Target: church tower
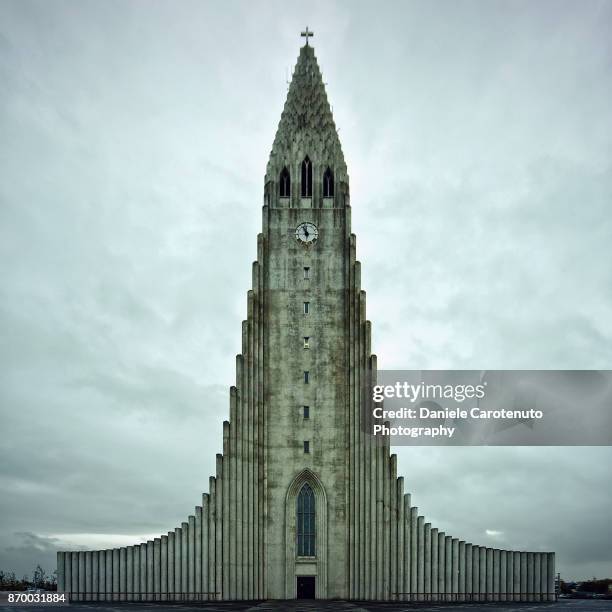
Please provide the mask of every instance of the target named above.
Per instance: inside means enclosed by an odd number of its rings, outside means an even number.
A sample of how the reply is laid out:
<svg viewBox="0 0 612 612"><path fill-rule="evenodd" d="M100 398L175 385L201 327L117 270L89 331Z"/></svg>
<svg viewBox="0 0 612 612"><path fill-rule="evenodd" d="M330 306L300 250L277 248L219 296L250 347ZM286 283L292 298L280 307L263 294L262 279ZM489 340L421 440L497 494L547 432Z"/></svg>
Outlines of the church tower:
<svg viewBox="0 0 612 612"><path fill-rule="evenodd" d="M247 318L242 325L242 349L236 360L236 385L230 388L229 420L223 423L223 452L216 457L216 472L194 513L175 529L148 542L110 550L58 553L58 586L77 600L245 600L310 598L376 600L517 600L543 600L553 598L554 553L496 550L463 542L432 527L411 503L396 472L396 457L390 454L388 439L368 435L369 387L376 381L376 357L370 353L370 324L365 317L365 292L361 290L355 238L352 232L347 168L321 75L307 29L305 45L301 48L266 170L262 225L247 303Z"/></svg>

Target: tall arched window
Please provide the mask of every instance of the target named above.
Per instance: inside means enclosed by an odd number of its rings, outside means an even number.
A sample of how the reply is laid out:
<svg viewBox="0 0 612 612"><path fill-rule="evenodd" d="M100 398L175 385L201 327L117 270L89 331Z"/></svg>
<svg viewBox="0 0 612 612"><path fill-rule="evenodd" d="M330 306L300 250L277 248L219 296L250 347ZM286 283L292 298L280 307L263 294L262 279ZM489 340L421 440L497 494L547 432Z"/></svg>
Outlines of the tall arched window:
<svg viewBox="0 0 612 612"><path fill-rule="evenodd" d="M290 197L290 175L287 167L284 167L280 173L279 182L279 196L285 198Z"/></svg>
<svg viewBox="0 0 612 612"><path fill-rule="evenodd" d="M301 165L301 198L307 198L312 197L312 165L310 160L307 155Z"/></svg>
<svg viewBox="0 0 612 612"><path fill-rule="evenodd" d="M312 490L308 483L305 483L299 493L297 500L297 556L315 556L315 498Z"/></svg>
<svg viewBox="0 0 612 612"><path fill-rule="evenodd" d="M333 197L334 193L334 181L333 174L329 166L325 171L323 178L323 198L329 198Z"/></svg>

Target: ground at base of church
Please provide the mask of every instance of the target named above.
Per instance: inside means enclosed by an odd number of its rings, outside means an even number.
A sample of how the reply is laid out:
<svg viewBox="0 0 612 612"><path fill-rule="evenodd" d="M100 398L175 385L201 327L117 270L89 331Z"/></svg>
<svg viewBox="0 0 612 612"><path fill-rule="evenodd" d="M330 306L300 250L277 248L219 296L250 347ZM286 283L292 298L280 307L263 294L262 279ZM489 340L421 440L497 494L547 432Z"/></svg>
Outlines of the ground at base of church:
<svg viewBox="0 0 612 612"><path fill-rule="evenodd" d="M566 600L555 602L531 603L521 603L505 602L497 603L421 604L417 603L377 602L322 601L308 600L292 600L290 601L268 601L259 603L247 602L215 602L195 604L135 603L110 604L106 603L76 603L66 606L69 612L134 612L147 609L151 612L161 612L165 610L176 612L329 612L337 611L344 612L441 612L455 610L471 612L612 612L612 601ZM0 606L0 612L14 612L16 607ZM45 606L26 606L30 609L49 608Z"/></svg>

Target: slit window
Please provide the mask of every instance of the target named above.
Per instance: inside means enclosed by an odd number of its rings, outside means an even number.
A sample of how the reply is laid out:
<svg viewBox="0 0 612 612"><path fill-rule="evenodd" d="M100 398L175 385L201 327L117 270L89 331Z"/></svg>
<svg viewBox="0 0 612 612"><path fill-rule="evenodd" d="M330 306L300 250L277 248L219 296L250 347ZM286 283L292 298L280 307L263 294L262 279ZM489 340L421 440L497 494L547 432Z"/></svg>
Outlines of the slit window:
<svg viewBox="0 0 612 612"><path fill-rule="evenodd" d="M309 349L309 342L310 338L308 337L304 337L303 340L303 348L305 349Z"/></svg>
<svg viewBox="0 0 612 612"><path fill-rule="evenodd" d="M309 419L309 406L305 405L303 407L303 418L305 419Z"/></svg>
<svg viewBox="0 0 612 612"><path fill-rule="evenodd" d="M309 371L304 371L304 384L309 384Z"/></svg>
<svg viewBox="0 0 612 612"><path fill-rule="evenodd" d="M310 445L309 441L304 441L303 445L304 453L305 454L309 454L310 452Z"/></svg>
<svg viewBox="0 0 612 612"><path fill-rule="evenodd" d="M305 483L299 493L297 500L297 526L297 555L302 556L311 557L315 556L315 498L314 493L308 483ZM304 442L304 449L308 443Z"/></svg>
<svg viewBox="0 0 612 612"><path fill-rule="evenodd" d="M286 198L290 197L290 175L287 167L284 167L280 173L279 182L279 197Z"/></svg>
<svg viewBox="0 0 612 612"><path fill-rule="evenodd" d="M310 310L310 302L304 302L303 305L303 313L305 314L309 314Z"/></svg>
<svg viewBox="0 0 612 612"><path fill-rule="evenodd" d="M310 267L304 267L303 269L304 279L308 280L309 278L310 280Z"/></svg>
<svg viewBox="0 0 612 612"><path fill-rule="evenodd" d="M307 155L301 165L301 198L308 198L312 197L312 165L310 160Z"/></svg>
<svg viewBox="0 0 612 612"><path fill-rule="evenodd" d="M329 166L325 171L323 178L323 198L329 198L333 197L334 193L334 181L333 174Z"/></svg>

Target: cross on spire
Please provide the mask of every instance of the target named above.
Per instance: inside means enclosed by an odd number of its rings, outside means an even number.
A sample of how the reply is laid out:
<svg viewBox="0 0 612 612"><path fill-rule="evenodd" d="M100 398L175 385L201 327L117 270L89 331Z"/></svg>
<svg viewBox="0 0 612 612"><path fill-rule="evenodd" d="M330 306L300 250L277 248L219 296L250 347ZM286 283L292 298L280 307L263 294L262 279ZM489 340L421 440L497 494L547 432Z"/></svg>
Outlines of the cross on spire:
<svg viewBox="0 0 612 612"><path fill-rule="evenodd" d="M310 45L308 39L314 35L314 32L310 31L309 32L308 25L305 30L306 31L301 32L301 36L306 38L306 46Z"/></svg>

